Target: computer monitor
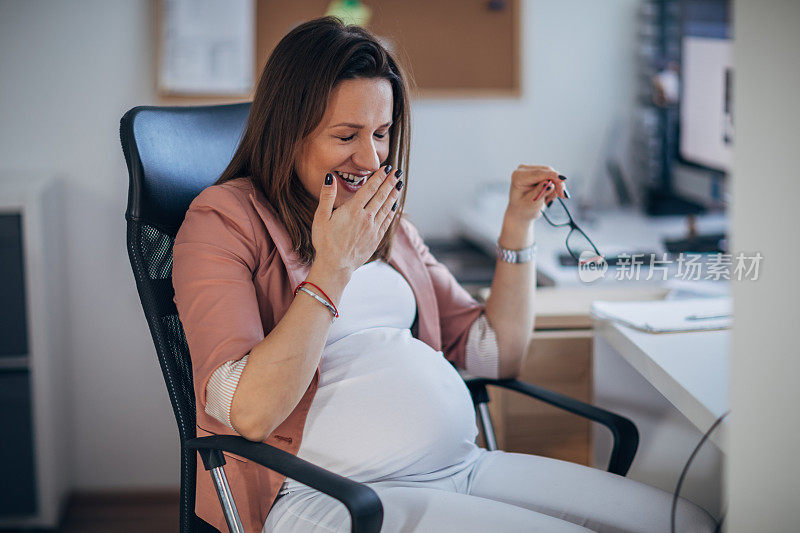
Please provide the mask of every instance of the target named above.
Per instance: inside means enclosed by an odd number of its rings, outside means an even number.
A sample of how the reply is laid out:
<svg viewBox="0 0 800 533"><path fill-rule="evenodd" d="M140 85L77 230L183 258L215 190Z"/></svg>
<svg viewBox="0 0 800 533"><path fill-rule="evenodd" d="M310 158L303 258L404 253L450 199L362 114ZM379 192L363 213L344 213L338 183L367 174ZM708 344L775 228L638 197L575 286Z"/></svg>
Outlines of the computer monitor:
<svg viewBox="0 0 800 533"><path fill-rule="evenodd" d="M685 0L683 8L683 25L681 55L681 83L679 137L679 152L681 162L691 164L726 173L731 169L733 138L732 89L733 68L729 16L730 0Z"/></svg>
<svg viewBox="0 0 800 533"><path fill-rule="evenodd" d="M734 137L733 124L732 93L733 75L731 26L730 22L731 0L681 0L680 90L678 120L677 161L671 166L670 187L666 196L671 203L688 215L686 236L664 240L667 250L674 253L687 252L719 253L727 249L727 240L724 233L698 234L694 223L692 202L701 210L718 209L724 206L724 180L731 167ZM682 207L679 200L686 200Z"/></svg>

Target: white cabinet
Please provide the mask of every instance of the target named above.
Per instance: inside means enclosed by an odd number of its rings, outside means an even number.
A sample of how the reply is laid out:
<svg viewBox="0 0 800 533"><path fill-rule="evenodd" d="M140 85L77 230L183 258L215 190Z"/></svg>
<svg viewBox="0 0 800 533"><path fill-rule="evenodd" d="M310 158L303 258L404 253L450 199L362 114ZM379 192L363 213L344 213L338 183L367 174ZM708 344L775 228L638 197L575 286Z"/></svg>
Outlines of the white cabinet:
<svg viewBox="0 0 800 533"><path fill-rule="evenodd" d="M19 175L0 177L0 458L0 528L21 527L56 527L67 487L69 447L72 431L68 422L68 376L65 345L65 307L66 281L63 265L66 237L59 181Z"/></svg>

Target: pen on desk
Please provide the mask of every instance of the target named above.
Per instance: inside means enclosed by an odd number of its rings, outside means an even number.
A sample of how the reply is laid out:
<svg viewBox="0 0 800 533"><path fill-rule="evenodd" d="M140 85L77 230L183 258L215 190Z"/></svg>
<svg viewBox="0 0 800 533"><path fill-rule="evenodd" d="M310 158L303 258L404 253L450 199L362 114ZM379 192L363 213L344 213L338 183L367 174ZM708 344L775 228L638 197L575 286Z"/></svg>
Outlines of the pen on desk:
<svg viewBox="0 0 800 533"><path fill-rule="evenodd" d="M729 314L706 315L693 314L686 317L686 320L701 320L716 319L732 317L732 314L728 313Z"/></svg>

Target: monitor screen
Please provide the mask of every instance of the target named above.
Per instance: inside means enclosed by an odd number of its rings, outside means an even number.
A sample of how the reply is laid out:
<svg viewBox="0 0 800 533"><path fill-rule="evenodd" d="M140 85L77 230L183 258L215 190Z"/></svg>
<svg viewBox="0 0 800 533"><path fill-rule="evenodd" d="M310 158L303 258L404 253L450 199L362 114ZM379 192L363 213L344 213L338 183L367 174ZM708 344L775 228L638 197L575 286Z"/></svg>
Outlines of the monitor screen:
<svg viewBox="0 0 800 533"><path fill-rule="evenodd" d="M684 161L725 172L729 171L732 160L733 130L732 96L731 92L733 79L732 50L732 41L730 37L729 10L729 0L687 0L684 5L684 11L681 64L680 131L679 147L681 157Z"/></svg>

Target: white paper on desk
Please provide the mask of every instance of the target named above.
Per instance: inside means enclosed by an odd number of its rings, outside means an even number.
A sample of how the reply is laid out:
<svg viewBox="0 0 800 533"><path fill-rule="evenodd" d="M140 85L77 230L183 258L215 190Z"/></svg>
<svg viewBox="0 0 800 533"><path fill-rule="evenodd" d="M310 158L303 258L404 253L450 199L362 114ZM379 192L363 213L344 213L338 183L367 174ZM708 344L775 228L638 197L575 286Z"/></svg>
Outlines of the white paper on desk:
<svg viewBox="0 0 800 533"><path fill-rule="evenodd" d="M726 329L731 327L732 319L732 307L731 298L695 298L695 299L629 302L597 301L592 304L591 313L596 318L608 320L643 331L654 333L664 333ZM695 319L689 317L719 317Z"/></svg>

